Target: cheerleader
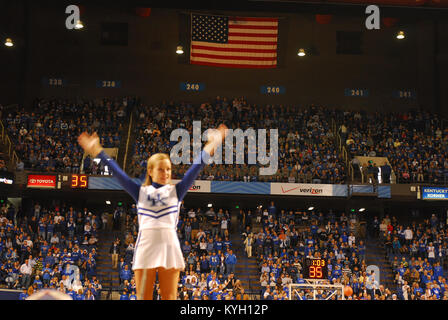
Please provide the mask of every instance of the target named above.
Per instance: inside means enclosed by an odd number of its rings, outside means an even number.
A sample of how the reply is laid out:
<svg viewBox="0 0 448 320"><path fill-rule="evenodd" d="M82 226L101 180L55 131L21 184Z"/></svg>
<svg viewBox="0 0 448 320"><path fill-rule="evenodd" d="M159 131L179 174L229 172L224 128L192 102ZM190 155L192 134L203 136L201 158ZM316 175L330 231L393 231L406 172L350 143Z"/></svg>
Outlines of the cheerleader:
<svg viewBox="0 0 448 320"><path fill-rule="evenodd" d="M208 141L201 154L201 161L195 161L179 184L171 185L171 163L169 155L160 153L152 155L147 162L147 172L145 182L141 185L133 181L118 165L114 160L110 159L101 146L98 135L94 133L90 135L84 131L78 138L78 142L85 152L96 158L100 158L109 167L120 184L133 198L137 204L139 228L139 232L135 248L132 269L134 270L137 287L137 298L145 300L152 300L154 285L157 272L159 281L162 300L176 300L179 277L180 271L185 269L185 264L176 231L180 204L204 165L204 159L210 157L221 144L226 135L227 126L221 125L218 129L209 134Z"/></svg>

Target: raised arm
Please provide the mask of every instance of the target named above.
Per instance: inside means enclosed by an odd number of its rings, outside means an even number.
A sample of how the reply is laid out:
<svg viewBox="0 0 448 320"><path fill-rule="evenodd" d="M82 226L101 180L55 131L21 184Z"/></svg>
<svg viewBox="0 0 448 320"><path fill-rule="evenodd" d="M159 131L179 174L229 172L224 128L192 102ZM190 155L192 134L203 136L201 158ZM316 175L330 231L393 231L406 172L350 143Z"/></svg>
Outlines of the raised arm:
<svg viewBox="0 0 448 320"><path fill-rule="evenodd" d="M194 161L190 168L189 168L180 182L176 184L176 188L178 199L180 202L184 198L188 191L191 186L193 185L194 181L204 166L205 166L204 159L206 155L206 151L204 150L203 150L200 155L201 161L202 162L198 163L200 161Z"/></svg>
<svg viewBox="0 0 448 320"><path fill-rule="evenodd" d="M208 141L200 155L202 161L193 161L192 166L188 169L186 173L180 182L176 186L177 195L179 200L181 202L194 182L199 173L205 165L205 160L209 157L213 155L216 150L222 143L227 133L227 127L222 124L215 130L211 132L208 137Z"/></svg>
<svg viewBox="0 0 448 320"><path fill-rule="evenodd" d="M100 144L98 136L96 132L91 135L84 131L78 138L78 142L83 149L94 158L98 157L104 162L105 162L119 182L122 187L129 193L136 202L138 202L139 191L140 189L140 185L132 180L119 166L113 159L109 159L109 157L104 150Z"/></svg>

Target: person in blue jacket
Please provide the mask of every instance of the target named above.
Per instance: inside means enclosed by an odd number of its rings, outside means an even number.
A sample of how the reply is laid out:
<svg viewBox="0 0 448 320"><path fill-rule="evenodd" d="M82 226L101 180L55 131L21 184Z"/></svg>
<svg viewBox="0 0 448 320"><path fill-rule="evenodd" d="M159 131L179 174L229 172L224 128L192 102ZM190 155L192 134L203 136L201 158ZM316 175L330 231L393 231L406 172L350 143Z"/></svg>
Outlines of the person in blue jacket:
<svg viewBox="0 0 448 320"><path fill-rule="evenodd" d="M213 253L210 257L210 269L214 271L215 272L217 272L218 267L220 263L220 259L219 255L217 255L216 251L213 251Z"/></svg>
<svg viewBox="0 0 448 320"><path fill-rule="evenodd" d="M235 273L235 267L237 260L235 255L231 249L228 249L227 254L225 259L225 263L226 267L227 275L233 273Z"/></svg>
<svg viewBox="0 0 448 320"><path fill-rule="evenodd" d="M169 155L160 153L153 154L147 161L147 169L145 181L141 185L130 178L104 151L97 133L90 134L84 131L78 138L78 142L85 152L95 158L100 158L110 169L125 191L130 194L137 204L137 210L139 226L139 232L134 253L132 268L135 274L137 294L139 299L152 300L156 275L158 276L162 300L177 300L177 289L180 271L185 269L185 264L176 230L179 214L180 204L207 161L221 145L227 133L226 125L220 125L218 129L209 131L208 140L200 156L200 160L196 158L191 166L181 181L175 185L171 185L171 162Z"/></svg>
<svg viewBox="0 0 448 320"><path fill-rule="evenodd" d="M129 300L129 296L126 290L124 290L120 296L120 300Z"/></svg>
<svg viewBox="0 0 448 320"><path fill-rule="evenodd" d="M124 282L124 280L126 280L130 281L132 277L132 273L128 266L129 265L125 265L124 270L123 268L120 272L120 283Z"/></svg>
<svg viewBox="0 0 448 320"><path fill-rule="evenodd" d="M24 291L20 293L19 296L19 300L26 300L28 297L27 289L26 288L22 290Z"/></svg>
<svg viewBox="0 0 448 320"><path fill-rule="evenodd" d="M135 290L132 290L130 296L129 295L129 300L137 300L137 296Z"/></svg>

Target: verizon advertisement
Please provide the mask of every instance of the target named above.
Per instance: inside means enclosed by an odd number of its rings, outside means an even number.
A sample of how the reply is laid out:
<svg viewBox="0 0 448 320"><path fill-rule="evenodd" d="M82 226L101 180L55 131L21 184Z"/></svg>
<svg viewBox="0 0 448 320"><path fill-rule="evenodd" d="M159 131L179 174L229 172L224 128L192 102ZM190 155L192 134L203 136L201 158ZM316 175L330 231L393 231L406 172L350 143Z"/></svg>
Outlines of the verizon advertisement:
<svg viewBox="0 0 448 320"><path fill-rule="evenodd" d="M195 181L188 191L189 192L203 192L210 193L211 191L211 183L210 181L202 180L195 180ZM182 180L178 180L174 179L172 181L173 184L176 184Z"/></svg>
<svg viewBox="0 0 448 320"><path fill-rule="evenodd" d="M329 197L333 196L333 189L332 185L326 184L307 184L285 183L271 183L271 194L279 195L314 196L324 196Z"/></svg>
<svg viewBox="0 0 448 320"><path fill-rule="evenodd" d="M14 182L14 174L11 172L4 171L0 171L0 186L3 185L12 185Z"/></svg>
<svg viewBox="0 0 448 320"><path fill-rule="evenodd" d="M29 188L47 188L52 189L56 188L56 176L54 175L28 175L28 179L27 186Z"/></svg>

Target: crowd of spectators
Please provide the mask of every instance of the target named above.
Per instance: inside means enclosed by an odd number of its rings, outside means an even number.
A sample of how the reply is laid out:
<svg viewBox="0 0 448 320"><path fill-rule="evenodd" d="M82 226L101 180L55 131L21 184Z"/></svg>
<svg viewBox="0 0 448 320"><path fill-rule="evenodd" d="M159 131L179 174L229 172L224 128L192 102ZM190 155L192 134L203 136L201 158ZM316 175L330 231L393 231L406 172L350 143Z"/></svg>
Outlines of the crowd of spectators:
<svg viewBox="0 0 448 320"><path fill-rule="evenodd" d="M352 299L359 299L369 289L366 271L366 247L361 230L363 223L355 213L348 215L344 213L336 214L332 211L327 213L297 209L279 208L272 202L270 206L266 208L259 207L255 209L241 212L244 228L242 235L248 257L256 257L259 269L261 290L260 295L261 299L274 300L286 300L289 296L289 283L305 283L302 270L306 258L321 258L327 260L328 274L327 283L350 285L354 291ZM311 299L313 293L311 289L302 293L302 299ZM262 225L258 232L253 231L253 221L259 221ZM328 293L322 293L320 298L325 299Z"/></svg>
<svg viewBox="0 0 448 320"><path fill-rule="evenodd" d="M312 105L307 107L250 104L244 97L229 99L225 97L217 97L211 101L196 105L185 102L164 101L159 104L150 106L143 104L137 98L125 97L121 99L37 99L30 110L22 109L3 113L2 117L20 160L16 168L55 172L78 172L82 166L85 172L102 174L105 170L98 163L88 159L82 164L83 153L76 142L76 138L83 130L99 132L103 147L119 147L124 117L132 110L138 116L129 174L137 178L145 172L147 157L156 152L169 153L176 141L170 141L171 132L178 128L187 129L192 137L192 121L201 121L202 131L215 127L224 121L230 129L256 129L277 128L279 132L278 172L270 176L258 176L258 165L248 163L246 151L245 164L219 165L212 164L203 170L200 179L208 180L286 182L339 184L346 182L346 168L343 160L335 145L331 123L334 118L341 124L340 133L351 156L387 157L392 168L385 168L395 173L397 183L420 182L445 183L448 176L448 157L447 152L448 130L439 116L426 112L386 113L332 109ZM173 174L176 179L183 176L189 164L182 164L174 167ZM371 174L375 177L375 164L371 164ZM365 168L369 167L368 163L359 165Z"/></svg>
<svg viewBox="0 0 448 320"><path fill-rule="evenodd" d="M344 298L352 300L448 300L448 285L446 281L448 231L445 223L434 214L430 218L420 222L411 219L408 224L399 223L396 217L387 215L381 221L375 216L371 237L376 238L383 244L394 274L396 287L389 288L377 282L374 271L367 272L365 236L362 226L365 222L353 213L336 215L331 211L325 214L318 212L283 208L279 210L273 202L266 208L258 207L253 210L241 211L243 231L242 235L247 256L256 258L258 264L261 290L260 295L261 299L276 300L285 300L289 298L289 284L306 284L302 269L306 258L321 258L327 260L328 272L327 284L341 284L352 288L353 294ZM294 288L295 299L305 300L314 298L314 289ZM341 299L341 294L331 295L330 291L318 290L316 299ZM253 232L253 221L260 221L261 227L259 231Z"/></svg>
<svg viewBox="0 0 448 320"><path fill-rule="evenodd" d="M11 204L4 203L0 209L0 286L11 289L23 289L20 299L24 299L42 289L53 289L68 294L75 300L92 300L99 299L102 287L96 273L96 260L97 256L96 245L98 238L98 229L101 225L100 219L86 208L79 210L65 204L60 205L54 204L42 205L36 202L28 212L17 211Z"/></svg>
<svg viewBox="0 0 448 320"><path fill-rule="evenodd" d="M124 97L125 98L71 99L36 99L30 109L18 108L13 111L4 112L2 120L14 145L14 149L20 160L17 166L17 170L30 170L46 172L60 172L79 173L82 166L83 152L77 142L77 138L81 132L85 131L98 133L102 145L107 148L119 147L123 125L129 109L132 109L136 102L136 98ZM95 162L88 159L84 164L84 173L100 174L105 171Z"/></svg>
<svg viewBox="0 0 448 320"><path fill-rule="evenodd" d="M248 103L245 98L228 99L224 97L216 97L213 101L197 105L187 103L163 102L157 105L148 106L141 104L136 107L137 121L136 138L129 172L131 176L139 177L145 172L147 156L159 152L169 153L172 147L178 141L170 141L171 132L179 127L188 130L193 138L192 129L193 121L201 120L201 129L215 128L221 123L226 123L230 129L258 129L277 128L279 135L278 172L271 176L259 176L257 165L248 164L247 155L244 164L238 164L226 165L223 158L223 164L219 166L212 164L203 169L200 180L255 181L318 183L331 183L337 184L344 183L346 178L346 169L334 143L331 127L331 120L335 111L316 106L301 108L294 106L257 105ZM177 165L172 169L174 178L182 177L188 168L189 164ZM245 139L245 149L247 154L247 139ZM234 144L234 156L237 148Z"/></svg>
<svg viewBox="0 0 448 320"><path fill-rule="evenodd" d="M446 184L448 175L448 127L443 126L443 119L437 115L427 112L383 113L362 111L356 112L342 111L337 113L338 120L341 124L340 131L341 137L346 144L348 152L353 156L387 157L396 176L396 183L407 183L428 182L438 184Z"/></svg>
<svg viewBox="0 0 448 320"><path fill-rule="evenodd" d="M431 217L420 222L412 221L405 224L398 221L396 217L386 215L385 219L375 221L375 228L385 248L387 257L392 266L396 288L398 299L405 300L448 300L448 285L446 281L446 275L448 247L448 231L446 225L443 220L438 218L436 214L432 214Z"/></svg>
<svg viewBox="0 0 448 320"><path fill-rule="evenodd" d="M211 207L204 211L199 208L186 209L182 204L180 211L177 233L181 244L181 249L184 255L186 267L180 274L179 289L179 300L240 300L249 298L245 293L240 280L235 277L235 266L238 260L232 249L232 243L229 238L230 216L228 211L220 209L216 211ZM135 299L135 278L132 269L132 259L135 247L135 243L138 233L138 225L136 211L131 209L125 220L125 231L122 238L118 238L112 243L110 252L113 260L118 259L117 267L120 275L120 284L119 291L121 300ZM157 281L154 292L154 299L160 299L160 291ZM117 252L119 257L114 256Z"/></svg>

